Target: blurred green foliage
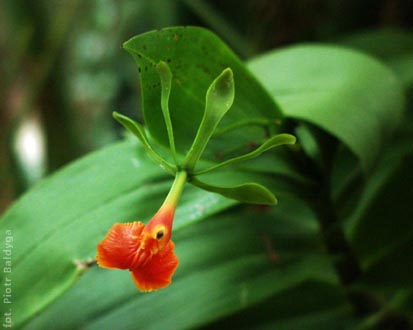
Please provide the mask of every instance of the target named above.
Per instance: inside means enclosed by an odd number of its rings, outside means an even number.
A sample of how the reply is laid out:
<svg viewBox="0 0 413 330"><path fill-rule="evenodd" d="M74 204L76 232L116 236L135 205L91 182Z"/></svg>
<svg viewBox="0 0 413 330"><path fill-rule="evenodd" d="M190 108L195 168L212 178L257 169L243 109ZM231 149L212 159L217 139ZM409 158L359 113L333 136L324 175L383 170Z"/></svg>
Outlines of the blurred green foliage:
<svg viewBox="0 0 413 330"><path fill-rule="evenodd" d="M177 0L11 1L0 2L0 78L0 210L4 210L39 179L86 153L109 145L37 184L0 218L0 229L13 229L13 309L18 328L37 329L119 328L123 329L158 328L333 329L413 329L413 230L412 223L413 107L413 67L412 2L399 0L365 1L223 1ZM93 257L95 245L113 221L148 220L168 190L169 177L149 161L141 148L130 139L114 142L123 133L110 115L114 109L143 121L151 106L142 109L136 69L120 45L131 36L170 25L204 25L221 37L245 60L266 50L302 42L327 42L341 47L302 45L273 51L246 63L288 119L281 128L298 136L299 149L273 152L236 170L213 174L208 180L228 184L244 179L261 181L276 192L281 205L271 209L245 206L193 187L188 187L178 210L174 234L181 263L172 287L147 296L138 294L126 273L89 268L84 262ZM45 151L35 164L29 162L18 142L22 127L29 122L38 128ZM151 135L163 144L160 128L151 118ZM315 86L324 93L308 93L307 88ZM179 110L183 99L172 99ZM241 96L251 101L247 87ZM255 103L263 105L267 100L262 96ZM311 63L321 63L321 72ZM205 89L192 86L195 93ZM364 111L361 120L356 111Z"/></svg>

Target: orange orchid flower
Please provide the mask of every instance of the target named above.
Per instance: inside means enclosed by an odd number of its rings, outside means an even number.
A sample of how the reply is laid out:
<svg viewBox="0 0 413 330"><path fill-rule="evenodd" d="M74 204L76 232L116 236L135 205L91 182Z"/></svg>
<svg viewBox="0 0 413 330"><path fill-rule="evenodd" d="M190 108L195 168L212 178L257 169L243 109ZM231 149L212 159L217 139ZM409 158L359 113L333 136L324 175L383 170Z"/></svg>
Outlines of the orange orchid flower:
<svg viewBox="0 0 413 330"><path fill-rule="evenodd" d="M161 207L151 220L146 225L139 221L128 223L117 223L113 225L106 236L97 246L97 262L99 266L104 268L127 269L131 272L134 283L140 291L146 292L156 290L168 286L171 282L172 277L178 265L178 258L174 251L174 244L171 239L172 231L172 227L176 205L186 180L186 172L179 172L165 201Z"/></svg>

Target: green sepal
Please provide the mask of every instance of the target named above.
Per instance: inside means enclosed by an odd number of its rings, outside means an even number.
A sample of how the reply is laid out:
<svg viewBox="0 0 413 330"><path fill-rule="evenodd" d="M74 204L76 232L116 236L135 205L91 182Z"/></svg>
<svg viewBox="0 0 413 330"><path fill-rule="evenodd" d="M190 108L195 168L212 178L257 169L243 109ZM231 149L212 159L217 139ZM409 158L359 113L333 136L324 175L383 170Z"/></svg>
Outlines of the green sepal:
<svg viewBox="0 0 413 330"><path fill-rule="evenodd" d="M171 91L172 79L172 74L168 64L163 61L161 61L157 64L156 68L161 80L161 106L167 130L170 147L171 152L176 165L178 165L178 160L177 160L175 144L172 123L170 115L169 106L169 99Z"/></svg>
<svg viewBox="0 0 413 330"><path fill-rule="evenodd" d="M213 185L210 185L195 178L192 178L189 182L194 185L204 190L219 194L228 198L234 199L245 203L267 205L275 205L278 203L277 199L271 191L265 187L259 184L255 183L246 183L235 186L229 187L221 187Z"/></svg>
<svg viewBox="0 0 413 330"><path fill-rule="evenodd" d="M198 175L206 173L217 169L254 158L260 155L264 152L278 146L288 144L293 144L296 142L296 138L292 135L284 133L282 134L276 135L270 138L263 143L257 148L253 151L249 153L230 159L210 167L206 169L194 172L193 175Z"/></svg>
<svg viewBox="0 0 413 330"><path fill-rule="evenodd" d="M218 124L233 104L235 92L233 76L233 71L229 68L227 68L215 79L209 87L206 96L206 101L204 114L193 143L184 161L183 166L184 169L190 172L195 166L202 155L208 142L213 134Z"/></svg>
<svg viewBox="0 0 413 330"><path fill-rule="evenodd" d="M168 162L164 159L156 152L153 149L149 143L143 128L139 123L127 117L116 112L113 112L113 117L130 132L138 138L144 147L149 156L157 163L166 170L170 173L174 175L176 172L176 167L172 164Z"/></svg>

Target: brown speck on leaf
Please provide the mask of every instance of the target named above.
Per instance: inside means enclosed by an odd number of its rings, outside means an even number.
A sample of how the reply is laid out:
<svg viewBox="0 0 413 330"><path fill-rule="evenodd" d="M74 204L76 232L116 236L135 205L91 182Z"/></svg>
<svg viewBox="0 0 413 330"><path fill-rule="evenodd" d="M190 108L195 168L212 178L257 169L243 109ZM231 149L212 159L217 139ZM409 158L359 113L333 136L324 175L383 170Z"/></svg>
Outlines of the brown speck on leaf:
<svg viewBox="0 0 413 330"><path fill-rule="evenodd" d="M178 34L174 33L173 36L174 40L177 41L181 38L180 37Z"/></svg>
<svg viewBox="0 0 413 330"><path fill-rule="evenodd" d="M281 125L282 123L283 122L279 119L277 119L273 122L277 125Z"/></svg>
<svg viewBox="0 0 413 330"><path fill-rule="evenodd" d="M271 210L271 206L267 205L252 204L248 206L248 210L252 211L250 212L261 213L265 213Z"/></svg>
<svg viewBox="0 0 413 330"><path fill-rule="evenodd" d="M213 158L218 160L223 159L223 157L222 153L215 153L213 156Z"/></svg>
<svg viewBox="0 0 413 330"><path fill-rule="evenodd" d="M246 149L249 151L254 149L259 145L255 142L251 142L247 144Z"/></svg>
<svg viewBox="0 0 413 330"><path fill-rule="evenodd" d="M263 235L263 239L265 244L267 254L271 262L276 263L278 263L280 258L279 254L276 252L273 246L273 244L271 240L267 235Z"/></svg>
<svg viewBox="0 0 413 330"><path fill-rule="evenodd" d="M211 74L211 73L210 69L206 66L205 65L201 65L199 66L202 71L209 75Z"/></svg>

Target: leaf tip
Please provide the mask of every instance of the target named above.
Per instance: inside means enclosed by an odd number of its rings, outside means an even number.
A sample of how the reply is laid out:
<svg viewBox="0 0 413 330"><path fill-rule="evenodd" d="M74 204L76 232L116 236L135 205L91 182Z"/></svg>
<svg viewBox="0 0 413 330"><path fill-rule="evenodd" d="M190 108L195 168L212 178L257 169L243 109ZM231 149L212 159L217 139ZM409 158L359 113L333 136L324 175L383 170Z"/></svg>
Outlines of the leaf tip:
<svg viewBox="0 0 413 330"><path fill-rule="evenodd" d="M269 204L267 205L278 205L278 200L275 195L272 195L270 199L269 200Z"/></svg>
<svg viewBox="0 0 413 330"><path fill-rule="evenodd" d="M289 134L286 134L287 142L285 143L290 144L295 144L297 142L297 138L293 135Z"/></svg>
<svg viewBox="0 0 413 330"><path fill-rule="evenodd" d="M212 96L222 100L224 107L227 111L230 108L234 100L235 94L234 78L232 68L225 68L221 73L214 81L211 85L206 95Z"/></svg>
<svg viewBox="0 0 413 330"><path fill-rule="evenodd" d="M112 117L118 122L121 124L123 124L124 121L130 118L127 118L118 112L117 111L113 111L112 113Z"/></svg>
<svg viewBox="0 0 413 330"><path fill-rule="evenodd" d="M218 78L217 85L223 89L226 90L230 90L234 88L234 77L233 72L231 68L227 68L225 69L224 69Z"/></svg>
<svg viewBox="0 0 413 330"><path fill-rule="evenodd" d="M161 60L161 62L160 60L156 66L156 70L157 68L158 73L161 73L170 71L169 66L166 62Z"/></svg>
<svg viewBox="0 0 413 330"><path fill-rule="evenodd" d="M137 38L139 36L134 36L129 39L123 42L121 46L122 48L128 51L130 51L130 45L133 41L133 40Z"/></svg>
<svg viewBox="0 0 413 330"><path fill-rule="evenodd" d="M131 48L130 50L129 44L130 40L128 40L126 41L121 44L121 48L129 53L131 53Z"/></svg>
<svg viewBox="0 0 413 330"><path fill-rule="evenodd" d="M224 77L229 80L233 80L233 72L231 68L229 67L225 69L224 69L221 75L223 76L221 77Z"/></svg>
<svg viewBox="0 0 413 330"><path fill-rule="evenodd" d="M256 202L256 204L267 205L272 205L274 206L278 204L278 200L274 194L265 187L261 186L267 191L264 192L266 193L262 195L260 200Z"/></svg>

